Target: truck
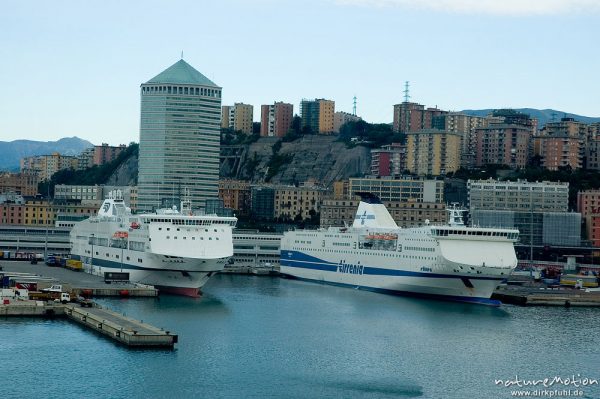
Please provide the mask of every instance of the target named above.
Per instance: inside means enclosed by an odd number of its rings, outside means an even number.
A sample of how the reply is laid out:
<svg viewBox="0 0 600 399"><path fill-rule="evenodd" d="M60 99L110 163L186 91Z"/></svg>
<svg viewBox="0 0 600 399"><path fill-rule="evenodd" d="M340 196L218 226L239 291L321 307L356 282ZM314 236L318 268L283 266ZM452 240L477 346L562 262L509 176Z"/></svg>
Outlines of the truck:
<svg viewBox="0 0 600 399"><path fill-rule="evenodd" d="M83 266L81 261L79 260L69 259L67 260L66 261L65 268L75 271L81 271L83 270Z"/></svg>
<svg viewBox="0 0 600 399"><path fill-rule="evenodd" d="M28 297L32 300L45 301L49 301L51 300L65 304L71 301L71 294L64 292L50 292L30 291Z"/></svg>
<svg viewBox="0 0 600 399"><path fill-rule="evenodd" d="M57 266L59 265L60 259L57 259L57 257L53 255L48 255L45 261L46 265L51 266Z"/></svg>
<svg viewBox="0 0 600 399"><path fill-rule="evenodd" d="M7 304L11 301L21 300L25 300L29 298L29 292L27 289L17 288L2 288L0 291L0 303Z"/></svg>

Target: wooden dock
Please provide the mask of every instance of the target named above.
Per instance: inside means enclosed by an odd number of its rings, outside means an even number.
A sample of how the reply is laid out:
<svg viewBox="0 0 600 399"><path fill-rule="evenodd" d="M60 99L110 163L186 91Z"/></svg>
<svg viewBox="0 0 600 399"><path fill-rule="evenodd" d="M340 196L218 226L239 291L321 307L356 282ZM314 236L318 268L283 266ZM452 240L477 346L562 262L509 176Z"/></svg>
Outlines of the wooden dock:
<svg viewBox="0 0 600 399"><path fill-rule="evenodd" d="M93 307L82 307L78 304L68 304L48 303L37 301L18 301L8 304L0 304L0 316L23 317L64 317L129 347L164 347L173 348L178 341L178 335L164 330L104 308L92 303Z"/></svg>

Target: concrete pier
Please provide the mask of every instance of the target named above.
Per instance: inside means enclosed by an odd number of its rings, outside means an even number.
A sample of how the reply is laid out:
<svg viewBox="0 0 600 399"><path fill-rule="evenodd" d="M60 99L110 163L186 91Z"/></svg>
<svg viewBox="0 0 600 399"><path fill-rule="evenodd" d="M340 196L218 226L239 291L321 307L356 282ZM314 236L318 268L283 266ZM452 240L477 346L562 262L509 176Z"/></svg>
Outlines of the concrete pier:
<svg viewBox="0 0 600 399"><path fill-rule="evenodd" d="M73 291L78 295L86 297L109 296L132 297L157 297L159 294L159 290L154 288L125 287L111 288L98 288L74 287Z"/></svg>
<svg viewBox="0 0 600 399"><path fill-rule="evenodd" d="M65 314L67 318L87 327L95 331L103 334L119 342L132 347L173 347L178 340L178 336L172 333L142 322L101 307L84 308L70 304L65 305Z"/></svg>
<svg viewBox="0 0 600 399"><path fill-rule="evenodd" d="M25 317L45 317L64 316L65 312L64 306L60 304L31 301L24 301L22 302L16 302L6 305L0 304L0 317L4 316Z"/></svg>
<svg viewBox="0 0 600 399"><path fill-rule="evenodd" d="M508 287L497 289L491 297L505 303L526 306L541 306L582 307L600 307L600 292L585 292L584 290L566 289L544 289L528 287Z"/></svg>
<svg viewBox="0 0 600 399"><path fill-rule="evenodd" d="M0 316L23 317L64 317L112 339L129 347L173 347L178 341L178 335L172 333L101 307L92 303L92 307L82 307L77 304L68 304L46 303L37 301L18 301L8 304L0 304Z"/></svg>

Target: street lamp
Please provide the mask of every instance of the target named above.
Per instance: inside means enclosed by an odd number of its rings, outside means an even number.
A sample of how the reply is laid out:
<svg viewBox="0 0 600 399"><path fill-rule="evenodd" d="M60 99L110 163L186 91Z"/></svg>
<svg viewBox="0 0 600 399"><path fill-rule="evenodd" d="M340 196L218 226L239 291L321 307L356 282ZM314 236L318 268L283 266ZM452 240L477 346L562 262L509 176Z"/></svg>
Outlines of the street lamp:
<svg viewBox="0 0 600 399"><path fill-rule="evenodd" d="M91 248L91 258L90 262L91 274L94 274L94 268L93 264L94 254L94 248L95 234L93 233L90 234Z"/></svg>

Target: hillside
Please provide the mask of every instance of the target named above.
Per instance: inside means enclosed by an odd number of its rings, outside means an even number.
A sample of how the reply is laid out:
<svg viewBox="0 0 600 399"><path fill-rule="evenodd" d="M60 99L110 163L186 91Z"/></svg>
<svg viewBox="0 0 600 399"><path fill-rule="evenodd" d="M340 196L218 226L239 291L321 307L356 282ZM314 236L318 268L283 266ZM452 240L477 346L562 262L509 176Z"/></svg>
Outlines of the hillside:
<svg viewBox="0 0 600 399"><path fill-rule="evenodd" d="M19 169L20 165L20 159L27 156L51 154L57 152L63 155L77 155L87 148L94 146L88 141L75 137L63 138L57 141L47 141L17 140L9 142L4 142L0 141L0 170L5 170L14 171Z"/></svg>
<svg viewBox="0 0 600 399"><path fill-rule="evenodd" d="M528 114L533 118L538 119L540 128L548 122L552 121L553 119L557 121L564 117L574 118L576 120L588 124L600 122L600 117L589 117L551 109L544 109L542 110L530 108L521 108L513 110ZM470 115L477 116L486 116L496 109L480 109L478 110L464 110L460 112Z"/></svg>
<svg viewBox="0 0 600 399"><path fill-rule="evenodd" d="M337 180L355 176L361 176L369 172L370 164L370 152L368 148L361 146L349 148L335 136L307 135L292 142L282 142L276 138L261 138L251 145L230 147L222 149L221 178L233 178L249 180L255 183L298 184L312 178L325 185Z"/></svg>

